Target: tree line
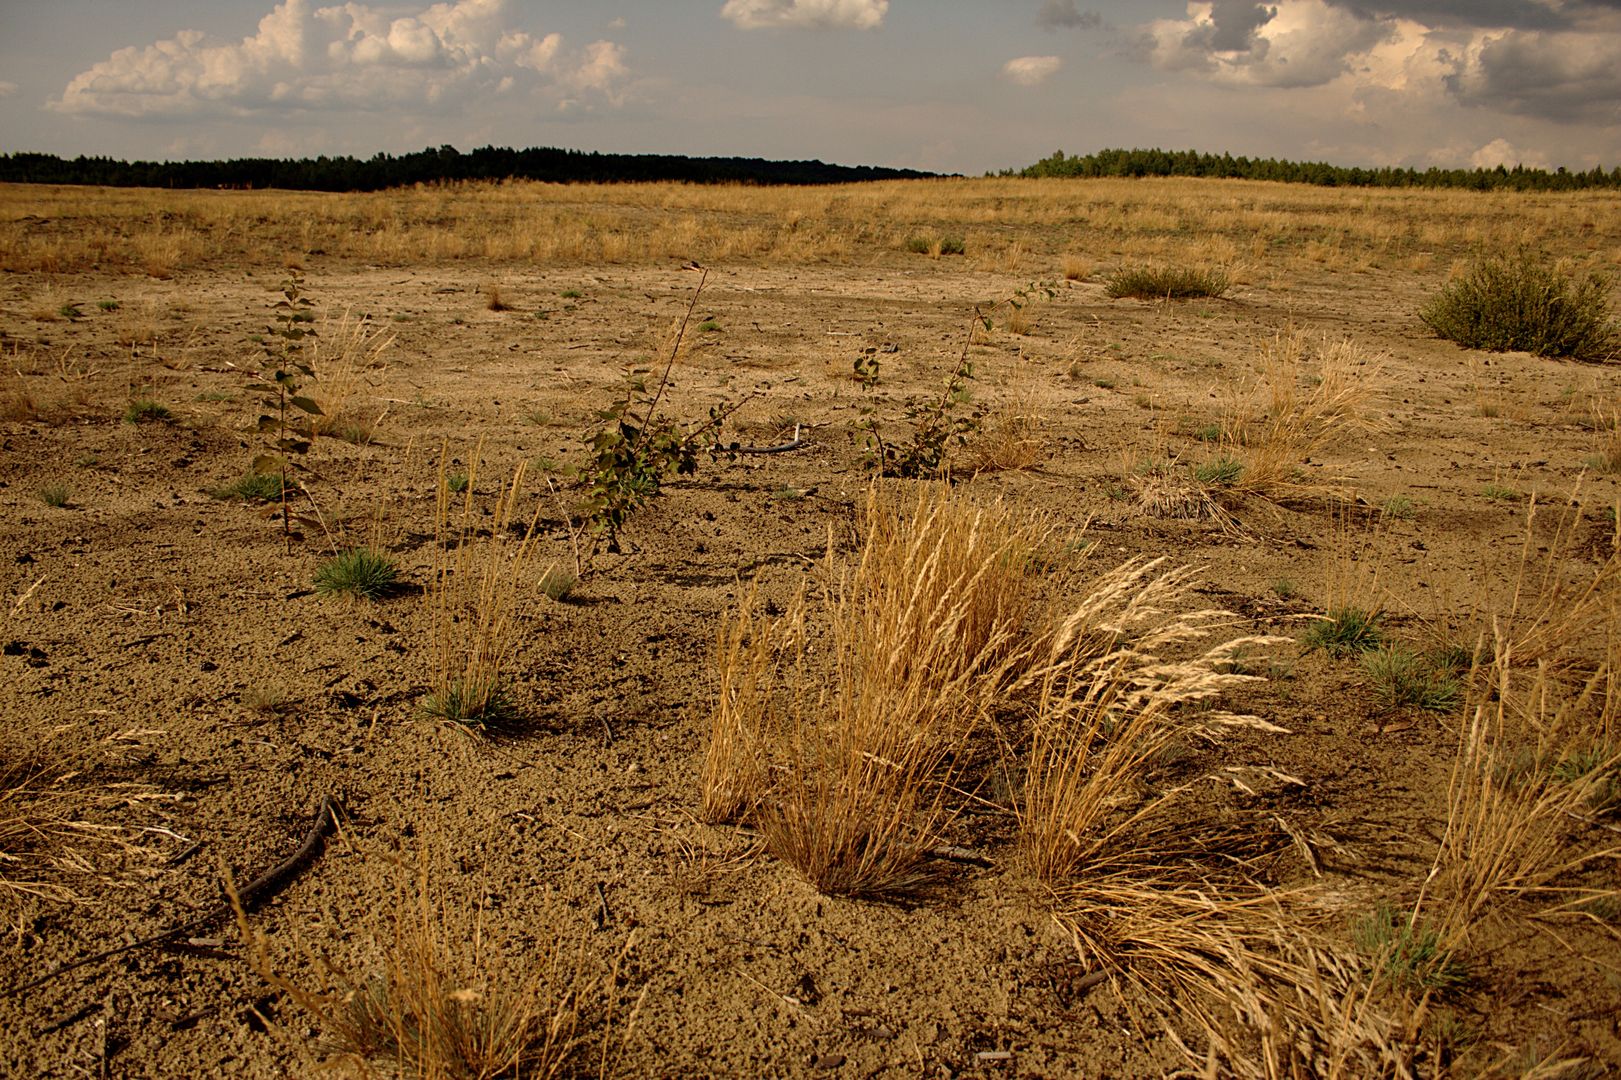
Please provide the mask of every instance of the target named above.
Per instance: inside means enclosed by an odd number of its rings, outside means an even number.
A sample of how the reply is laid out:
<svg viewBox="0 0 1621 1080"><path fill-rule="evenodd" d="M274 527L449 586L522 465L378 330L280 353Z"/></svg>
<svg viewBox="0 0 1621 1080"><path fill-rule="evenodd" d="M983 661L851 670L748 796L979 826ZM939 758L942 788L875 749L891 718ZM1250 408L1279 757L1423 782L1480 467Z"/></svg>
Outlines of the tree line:
<svg viewBox="0 0 1621 1080"><path fill-rule="evenodd" d="M1007 170L1000 174L1030 177L1194 177L1250 179L1313 184L1321 186L1459 188L1476 190L1555 191L1621 188L1621 165L1608 173L1599 166L1584 172L1571 172L1562 167L1552 171L1521 166L1470 169L1341 167L1319 162L1304 162L1186 151L1108 149L1080 156L1068 156L1061 150L1021 170Z"/></svg>
<svg viewBox="0 0 1621 1080"><path fill-rule="evenodd" d="M100 185L120 187L286 189L340 192L369 191L420 184L517 179L566 183L674 181L706 184L723 183L811 185L932 176L916 170L834 165L818 161L773 161L754 158L611 154L551 148L516 149L485 147L463 154L451 145L400 155L380 153L365 159L349 156L296 159L246 158L213 161L129 162L106 157L63 158L49 154L24 152L0 155L0 182Z"/></svg>

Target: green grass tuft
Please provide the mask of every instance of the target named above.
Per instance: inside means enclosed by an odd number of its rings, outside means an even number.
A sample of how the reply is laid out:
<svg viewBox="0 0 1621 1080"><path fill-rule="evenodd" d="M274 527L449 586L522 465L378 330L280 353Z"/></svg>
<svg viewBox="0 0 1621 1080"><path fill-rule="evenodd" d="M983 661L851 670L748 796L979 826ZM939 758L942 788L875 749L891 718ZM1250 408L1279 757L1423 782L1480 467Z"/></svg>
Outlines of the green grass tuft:
<svg viewBox="0 0 1621 1080"><path fill-rule="evenodd" d="M494 678L469 680L458 678L450 681L444 690L430 693L422 700L421 708L424 715L447 723L486 728L499 726L514 719L515 710L502 682Z"/></svg>
<svg viewBox="0 0 1621 1080"><path fill-rule="evenodd" d="M48 484L38 490L39 498L48 506L55 508L64 508L68 506L71 494L70 488L65 484Z"/></svg>
<svg viewBox="0 0 1621 1080"><path fill-rule="evenodd" d="M283 489L283 477L279 472L259 473L250 472L229 483L209 490L210 496L216 499L255 502L277 501L281 498Z"/></svg>
<svg viewBox="0 0 1621 1080"><path fill-rule="evenodd" d="M1244 469L1242 461L1229 457L1223 457L1197 466L1194 471L1196 479L1207 485L1230 487L1240 479Z"/></svg>
<svg viewBox="0 0 1621 1080"><path fill-rule="evenodd" d="M1364 666L1373 682L1381 703L1388 707L1412 707L1435 712L1452 712L1458 708L1463 698L1462 686L1453 674L1399 644L1392 644L1363 654Z"/></svg>
<svg viewBox="0 0 1621 1080"><path fill-rule="evenodd" d="M1450 283L1420 310L1420 319L1438 335L1467 347L1495 351L1521 350L1543 356L1595 360L1613 359L1621 345L1621 337L1609 319L1607 296L1609 281L1596 273L1579 279L1534 257L1523 255L1517 258L1490 258L1477 261L1464 276Z"/></svg>
<svg viewBox="0 0 1621 1080"><path fill-rule="evenodd" d="M1351 928L1354 944L1373 962L1373 975L1397 989L1416 992L1427 991L1447 992L1460 989L1470 981L1468 969L1453 953L1441 948L1437 933L1403 912L1381 902L1377 908L1356 920Z"/></svg>
<svg viewBox="0 0 1621 1080"><path fill-rule="evenodd" d="M393 559L388 555L370 548L360 547L347 550L323 562L317 569L314 579L316 593L327 596L346 594L377 601L392 592L397 583L398 571Z"/></svg>
<svg viewBox="0 0 1621 1080"><path fill-rule="evenodd" d="M1325 618L1311 625L1301 639L1304 646L1309 650L1323 649L1333 655L1347 655L1365 652L1379 647L1384 639L1378 625L1379 615L1368 610L1347 605L1329 610Z"/></svg>
<svg viewBox="0 0 1621 1080"><path fill-rule="evenodd" d="M168 422L172 417L172 413L164 404L148 398L137 398L130 402L123 418L126 423L137 424L152 422Z"/></svg>

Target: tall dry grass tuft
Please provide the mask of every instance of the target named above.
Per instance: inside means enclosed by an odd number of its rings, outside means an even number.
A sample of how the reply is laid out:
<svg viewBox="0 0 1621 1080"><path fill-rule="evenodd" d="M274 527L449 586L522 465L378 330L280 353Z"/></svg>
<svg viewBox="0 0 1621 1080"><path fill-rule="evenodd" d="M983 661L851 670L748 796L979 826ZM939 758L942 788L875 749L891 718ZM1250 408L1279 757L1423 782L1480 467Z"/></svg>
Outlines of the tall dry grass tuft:
<svg viewBox="0 0 1621 1080"><path fill-rule="evenodd" d="M509 666L522 624L537 591L535 529L540 507L526 524L516 517L527 465L521 461L485 518L478 504L477 493L482 442L473 454L460 497L452 491L449 445L442 445L438 478L435 519L436 536L431 601L437 660L431 691L422 703L426 714L448 722L489 729L513 718L513 707L508 694Z"/></svg>
<svg viewBox="0 0 1621 1080"><path fill-rule="evenodd" d="M616 986L629 944L609 970L588 975L583 951L571 958L558 940L545 941L539 962L503 955L491 946L484 912L456 910L432 880L425 853L414 867L398 863L395 902L379 911L361 931L367 953L361 972L346 971L321 952L303 966L323 972L325 985L315 988L278 973L266 945L238 907L238 927L258 974L313 1019L319 1031L315 1049L368 1076L378 1072L427 1080L476 1080L512 1076L544 1078L578 1075L592 1069L605 1076L635 1019L638 1003L621 1016Z"/></svg>
<svg viewBox="0 0 1621 1080"><path fill-rule="evenodd" d="M1427 886L1435 920L1447 945L1462 943L1472 929L1513 899L1539 900L1558 911L1560 897L1572 895L1564 882L1584 867L1621 858L1621 845L1595 828L1594 811L1614 803L1621 770L1621 748L1579 736L1573 742L1560 711L1584 703L1561 692L1561 684L1536 675L1529 694L1516 693L1520 673L1510 637L1498 635L1488 671L1476 683L1448 787L1448 819ZM1609 695L1615 685L1608 678L1588 690ZM1591 890L1575 890L1577 900L1592 899ZM1613 713L1613 703L1605 702L1600 711ZM1621 889L1611 889L1607 895L1621 898Z"/></svg>
<svg viewBox="0 0 1621 1080"><path fill-rule="evenodd" d="M1189 711L1181 707L1209 700L1237 686L1261 680L1231 671L1233 658L1245 649L1270 645L1278 639L1251 636L1231 639L1182 659L1167 659L1168 652L1184 652L1231 617L1214 610L1181 611L1197 579L1189 568L1162 570L1163 560L1130 562L1110 573L1041 642L1033 671L1023 677L1032 692L1030 742L1022 790L1015 800L1024 863L1038 879L1049 884L1063 881L1119 844L1122 838L1162 806L1161 800L1140 799L1143 777L1174 740L1228 725L1243 725L1275 732L1282 730L1259 719L1215 710Z"/></svg>
<svg viewBox="0 0 1621 1080"><path fill-rule="evenodd" d="M334 325L322 328L321 334L311 339L311 366L317 375L303 387L303 392L320 406L322 414L311 417L311 427L317 434L342 437L354 430L373 431L387 408L374 413L361 411L356 400L358 395L387 369L383 357L394 341L394 335L345 310Z"/></svg>
<svg viewBox="0 0 1621 1080"><path fill-rule="evenodd" d="M706 766L706 802L716 809L741 808L762 760L770 777L752 813L772 853L794 865L824 893L883 896L917 889L928 877L921 861L951 816L953 786L972 753L971 740L1010 681L1032 592L1030 569L1044 531L997 505L981 507L945 486L921 484L909 502L877 485L869 491L863 548L853 571L836 572L830 551L823 591L816 603L803 592L769 628L746 605L723 632L717 661L724 697L713 718L711 758Z"/></svg>
<svg viewBox="0 0 1621 1080"><path fill-rule="evenodd" d="M1370 357L1350 340L1328 341L1315 350L1304 333L1297 331L1276 336L1262 348L1258 384L1223 425L1221 454L1243 461L1243 470L1230 486L1233 491L1269 498L1309 496L1342 490L1335 484L1301 478L1300 466L1332 445L1343 434L1371 427L1363 408L1378 385L1384 367L1379 357Z"/></svg>

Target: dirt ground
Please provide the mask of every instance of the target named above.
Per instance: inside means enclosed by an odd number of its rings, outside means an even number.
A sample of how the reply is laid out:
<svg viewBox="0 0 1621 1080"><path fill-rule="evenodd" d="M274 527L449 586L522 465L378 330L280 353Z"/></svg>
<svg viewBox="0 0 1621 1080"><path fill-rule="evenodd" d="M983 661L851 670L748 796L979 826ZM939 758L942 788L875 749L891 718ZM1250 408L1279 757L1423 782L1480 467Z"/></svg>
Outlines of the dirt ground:
<svg viewBox="0 0 1621 1080"><path fill-rule="evenodd" d="M351 973L377 965L412 882L426 875L444 937L485 971L545 969L554 953L599 974L621 957L605 1027L610 1070L626 1076L1130 1076L1191 1069L1138 990L1090 974L1016 854L1013 817L993 799L952 826L973 861L942 864L940 887L907 904L827 898L743 833L699 821L717 623L750 584L784 602L855 522L869 481L857 425L870 414L900 432L907 401L938 392L981 308L1044 280L1055 292L1028 305L1025 334L1000 321L974 338L975 402L1036 417L1037 463L962 479L960 487L1035 512L1060 531L1044 592L1060 604L1098 570L1140 555L1202 566L1201 600L1236 613L1241 631L1295 637L1347 587L1383 607L1385 631L1418 647L1472 630L1507 590L1526 535L1527 498L1587 513L1557 551L1560 574L1590 577L1614 552L1606 510L1621 500L1617 474L1594 466L1594 412L1621 401L1621 368L1471 352L1431 336L1416 315L1445 273L1297 263L1235 285L1224 298L1167 303L1108 299L1099 273L1067 281L1053 259L991 270L968 259L866 249L801 265L712 264L666 406L669 417L700 419L715 402L756 394L734 417L738 439L780 443L800 424L801 450L702 463L629 519L619 554L598 549L569 597L531 607L512 669L520 732L484 741L423 718L418 705L433 677L431 569L439 446L465 469L484 440L475 489L486 499L522 460L543 519L542 560L573 568L564 467L632 367L650 362L698 282L681 264L544 266L474 260L390 267L309 253L299 261L324 332L347 310L395 337L356 399L378 423L370 445L318 439L305 474L328 522L290 545L262 508L209 494L244 474L262 442L253 382L284 268L253 263L182 269L166 280L108 270L0 276L0 347L36 414L0 421L0 549L5 739L74 770L62 816L92 826L49 839L41 880L76 895L7 897L0 993L71 960L156 934L216 907L222 867L247 880L292 854L328 795L347 808L343 834L250 918L272 966L294 983L323 986L316 953ZM1231 703L1287 730L1192 747L1167 782L1195 785L1209 814L1262 810L1335 842L1320 851L1322 880L1350 911L1413 899L1440 840L1461 715L1381 705L1360 663L1285 644L1256 662L1268 678ZM256 974L235 928L219 922L185 941L133 949L0 999L0 1071L17 1076L305 1076L329 1054L314 1020ZM1298 331L1314 350L1346 338L1367 358L1365 424L1299 465L1328 494L1224 500L1229 520L1173 520L1144 513L1128 484L1144 456L1209 457L1196 433L1247 399L1267 344ZM1513 920L1470 941L1471 987L1448 1007L1469 1034L1442 1073L1517 1075L1566 1059L1599 1076L1621 1070L1621 950L1613 923ZM312 574L334 545L384 545L398 560L406 587L377 603L317 596ZM1268 873L1279 885L1317 880L1304 856L1285 845ZM132 395L163 402L168 419L125 422ZM881 372L871 392L852 379L852 362L870 348ZM1621 885L1612 859L1587 884ZM535 480L553 468L559 503Z"/></svg>

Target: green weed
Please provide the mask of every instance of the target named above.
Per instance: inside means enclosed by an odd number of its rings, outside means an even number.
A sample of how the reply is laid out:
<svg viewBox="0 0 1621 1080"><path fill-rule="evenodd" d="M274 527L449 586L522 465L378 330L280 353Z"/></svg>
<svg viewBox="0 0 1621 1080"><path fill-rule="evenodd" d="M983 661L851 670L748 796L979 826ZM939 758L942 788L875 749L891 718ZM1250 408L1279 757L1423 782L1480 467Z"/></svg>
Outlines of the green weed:
<svg viewBox="0 0 1621 1080"><path fill-rule="evenodd" d="M366 547L359 547L346 550L320 564L315 573L314 582L316 592L325 596L345 594L369 600L379 600L390 594L398 584L398 570L393 559L385 553Z"/></svg>
<svg viewBox="0 0 1621 1080"><path fill-rule="evenodd" d="M1525 252L1513 258L1490 258L1477 261L1464 276L1450 283L1420 311L1420 319L1436 333L1463 346L1492 351L1522 350L1543 356L1593 360L1613 359L1618 347L1618 331L1609 318L1607 295L1610 282L1596 273L1580 279Z"/></svg>
<svg viewBox="0 0 1621 1080"><path fill-rule="evenodd" d="M1459 681L1449 672L1437 669L1426 659L1397 643L1363 653L1363 664L1374 685L1379 701L1389 708L1412 707L1435 712L1453 712L1461 704L1463 693Z"/></svg>
<svg viewBox="0 0 1621 1080"><path fill-rule="evenodd" d="M1231 285L1228 275L1219 269L1190 267L1135 267L1118 270L1107 279L1105 286L1106 295L1112 298L1165 299L1184 299L1204 297L1221 297Z"/></svg>
<svg viewBox="0 0 1621 1080"><path fill-rule="evenodd" d="M1312 624L1302 637L1302 644L1309 650L1323 649L1333 655L1347 655L1365 652L1377 648L1384 640L1379 625L1379 614L1368 610L1348 605L1330 610L1324 618Z"/></svg>

